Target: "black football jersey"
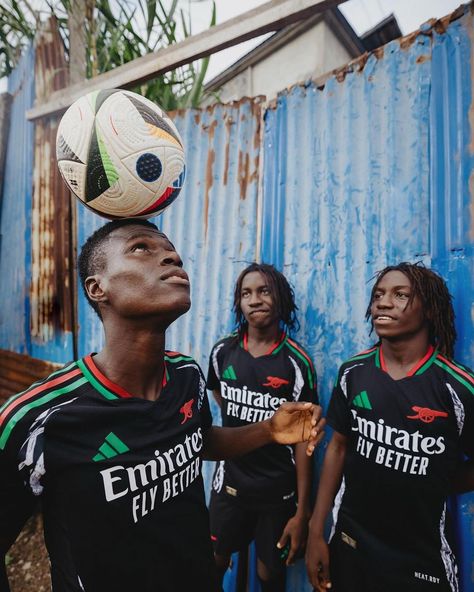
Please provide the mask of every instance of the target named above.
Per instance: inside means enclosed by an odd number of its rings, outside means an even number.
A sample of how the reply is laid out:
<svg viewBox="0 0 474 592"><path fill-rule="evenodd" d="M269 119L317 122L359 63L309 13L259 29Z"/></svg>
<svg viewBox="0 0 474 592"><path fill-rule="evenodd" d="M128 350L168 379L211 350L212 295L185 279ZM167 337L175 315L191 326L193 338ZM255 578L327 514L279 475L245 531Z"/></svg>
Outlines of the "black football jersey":
<svg viewBox="0 0 474 592"><path fill-rule="evenodd" d="M46 541L51 561L54 592L131 592L181 592L187 588L207 592L214 589L213 560L201 473L203 434L211 425L211 417L202 372L193 359L175 352L166 352L162 392L156 402L135 397L107 379L99 370L90 356L73 363L9 400L0 411L0 461L3 469L0 487L0 514L6 531L13 530L21 512L18 508L19 498L26 507L34 496L42 496Z"/></svg>
<svg viewBox="0 0 474 592"><path fill-rule="evenodd" d="M272 416L281 404L287 401L306 401L317 402L316 374L310 357L298 343L282 333L278 342L265 355L254 358L248 351L246 334L241 339L236 333L216 343L211 351L207 381L207 389L219 390L222 398L222 425L228 427L237 427L264 420ZM225 486L235 494L253 498L279 501L294 497L296 488L294 453L293 447L273 444L265 446L233 460L223 461L217 465L213 480L213 489L218 492Z"/></svg>
<svg viewBox="0 0 474 592"><path fill-rule="evenodd" d="M327 421L330 426L348 438L343 482L334 506L334 532L370 560L374 573L374 581L380 582L382 590L458 590L457 566L450 537L447 516L447 499L455 468L464 455L474 458L474 376L470 370L448 359L431 347L424 358L402 379L394 381L386 371L381 347L377 346L357 355L341 366L328 411Z"/></svg>

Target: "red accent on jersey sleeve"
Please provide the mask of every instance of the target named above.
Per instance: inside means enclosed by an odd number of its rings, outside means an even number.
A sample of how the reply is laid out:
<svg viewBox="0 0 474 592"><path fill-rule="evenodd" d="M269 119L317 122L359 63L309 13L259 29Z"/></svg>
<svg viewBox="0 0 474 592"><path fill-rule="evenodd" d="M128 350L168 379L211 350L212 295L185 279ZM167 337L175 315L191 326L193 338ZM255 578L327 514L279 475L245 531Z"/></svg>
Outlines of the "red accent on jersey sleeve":
<svg viewBox="0 0 474 592"><path fill-rule="evenodd" d="M313 363L311 359L308 355L296 342L292 340L288 337L287 339L288 343L301 353L303 357L307 360L310 365L311 368L314 372L314 367Z"/></svg>
<svg viewBox="0 0 474 592"><path fill-rule="evenodd" d="M474 377L466 372L461 368L440 354L438 354L438 358L451 368L456 372L461 375L465 378L472 384L474 385Z"/></svg>
<svg viewBox="0 0 474 592"><path fill-rule="evenodd" d="M67 381L81 373L81 369L77 368L52 380L46 382L26 392L22 395L11 402L11 404L7 405L0 416L0 426L4 422L5 418L17 407L26 401L41 393Z"/></svg>

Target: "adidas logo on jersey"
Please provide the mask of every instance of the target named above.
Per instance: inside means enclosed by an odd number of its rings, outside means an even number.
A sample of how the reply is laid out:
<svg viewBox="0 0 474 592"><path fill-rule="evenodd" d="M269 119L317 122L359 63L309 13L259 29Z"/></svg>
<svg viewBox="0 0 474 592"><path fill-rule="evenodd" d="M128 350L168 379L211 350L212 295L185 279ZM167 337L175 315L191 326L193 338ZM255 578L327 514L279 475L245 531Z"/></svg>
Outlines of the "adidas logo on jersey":
<svg viewBox="0 0 474 592"><path fill-rule="evenodd" d="M372 407L368 397L367 391L364 390L359 393L353 400L353 405L360 408L372 410Z"/></svg>
<svg viewBox="0 0 474 592"><path fill-rule="evenodd" d="M237 377L234 370L232 365L230 365L223 371L222 376L222 378L226 379L235 380L237 379Z"/></svg>
<svg viewBox="0 0 474 592"><path fill-rule="evenodd" d="M99 452L94 456L92 460L96 462L122 454L131 450L112 432L107 435L103 444L98 448Z"/></svg>

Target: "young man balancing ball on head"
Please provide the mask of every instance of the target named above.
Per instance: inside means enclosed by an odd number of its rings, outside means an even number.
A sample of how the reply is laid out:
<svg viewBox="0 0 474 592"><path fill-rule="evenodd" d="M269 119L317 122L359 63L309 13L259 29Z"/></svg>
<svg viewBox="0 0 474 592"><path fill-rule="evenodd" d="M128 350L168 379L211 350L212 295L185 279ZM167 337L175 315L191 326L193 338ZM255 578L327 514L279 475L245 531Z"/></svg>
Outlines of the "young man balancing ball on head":
<svg viewBox="0 0 474 592"><path fill-rule="evenodd" d="M189 281L171 241L152 224L141 220L118 220L107 224L92 235L82 249L79 262L81 280L88 299L104 323L105 349L71 364L9 400L0 413L0 544L4 554L33 508L36 497L41 495L45 526L45 538L50 557L54 592L182 592L186 590L209 592L216 589L210 537L201 474L201 459L229 457L275 441L288 444L308 440L309 454L319 440L322 426L316 406L308 404L287 405L269 420L239 431L212 427L204 380L197 364L187 356L165 350L165 332L168 326L190 308ZM2 561L0 590L9 590Z"/></svg>
<svg viewBox="0 0 474 592"><path fill-rule="evenodd" d="M459 590L456 559L453 550L446 505L447 496L455 490L464 491L474 486L472 462L464 461L464 456L474 459L474 377L471 371L452 360L455 339L454 314L450 295L443 279L431 270L419 264L402 263L384 269L377 276L367 313L379 338L376 346L351 358L341 366L328 411L327 422L335 430L325 455L315 508L311 519L306 559L309 578L316 591L354 592L454 592ZM333 528L329 549L323 536L324 522L334 502Z"/></svg>
<svg viewBox="0 0 474 592"><path fill-rule="evenodd" d="M236 333L217 342L211 351L207 387L212 390L221 408L223 425L234 429L270 417L285 401L306 401L317 402L316 375L310 358L297 342L290 339L286 331L294 329L297 323L293 290L284 276L271 265L254 263L245 269L237 280L234 293L234 308L238 329ZM304 444L293 447L270 444L238 458L220 463L215 472L210 506L211 530L218 573L221 581L229 565L231 552L244 549L252 539L256 539L257 571L263 592L279 592L285 590L285 568L291 564L306 542L311 476L311 460L305 453Z"/></svg>

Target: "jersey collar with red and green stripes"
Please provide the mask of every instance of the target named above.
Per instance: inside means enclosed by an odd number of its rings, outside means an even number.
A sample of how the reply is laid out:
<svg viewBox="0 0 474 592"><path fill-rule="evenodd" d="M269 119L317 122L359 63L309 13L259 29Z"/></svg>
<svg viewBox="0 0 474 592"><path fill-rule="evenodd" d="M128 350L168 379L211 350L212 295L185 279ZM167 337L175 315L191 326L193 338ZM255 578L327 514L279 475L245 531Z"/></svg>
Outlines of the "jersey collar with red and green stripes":
<svg viewBox="0 0 474 592"><path fill-rule="evenodd" d="M106 399L110 400L130 398L134 396L118 385L109 380L97 367L92 354L82 359L67 365L47 378L32 385L27 389L9 398L4 405L0 407L0 450L4 449L16 425L31 411L56 405L73 398L81 392L80 388L88 383L92 385L96 391ZM173 364L183 361L193 361L192 359L177 352L166 351L164 358L165 363L162 386L164 389L170 380L170 369Z"/></svg>
<svg viewBox="0 0 474 592"><path fill-rule="evenodd" d="M423 357L410 368L406 374L406 377L408 377L422 374L432 365L436 358L438 352L433 345L430 345L427 351ZM384 358L382 345L380 345L376 348L375 355L375 362L376 366L386 372L388 372Z"/></svg>
<svg viewBox="0 0 474 592"><path fill-rule="evenodd" d="M313 364L311 359L308 355L299 345L299 344L290 338L285 331L282 331L278 339L277 340L264 355L277 355L281 350L285 346L297 357L301 360L306 367L309 387L312 389L315 388L315 373ZM244 332L239 344L245 351L248 351L248 333Z"/></svg>
<svg viewBox="0 0 474 592"><path fill-rule="evenodd" d="M269 349L264 355L276 355L280 351L283 346L287 336L285 332L281 332L279 338L271 345ZM243 335L240 341L240 346L246 351L248 351L248 332L246 331Z"/></svg>
<svg viewBox="0 0 474 592"><path fill-rule="evenodd" d="M134 397L135 396L118 385L109 380L98 368L93 359L93 353L76 362L83 374L99 393L107 399L125 399ZM192 358L184 355L178 352L170 351L166 351L164 357L164 370L162 380L162 388L165 388L170 379L170 364L174 364L183 361L192 361Z"/></svg>
<svg viewBox="0 0 474 592"><path fill-rule="evenodd" d="M469 389L472 394L474 394L474 377L466 368L441 354L438 349L431 344L426 353L406 374L407 377L421 375L434 364L441 368L450 374ZM376 367L386 372L387 370L383 354L383 347L379 344L358 354L350 359L350 362L373 357Z"/></svg>
<svg viewBox="0 0 474 592"><path fill-rule="evenodd" d="M350 362L356 361L364 359L373 358L376 367L387 373L387 369L383 353L383 349L381 344L377 344L377 345L359 353L348 360ZM435 362L439 351L432 345L430 345L425 355L407 372L406 377L408 377L422 374Z"/></svg>

